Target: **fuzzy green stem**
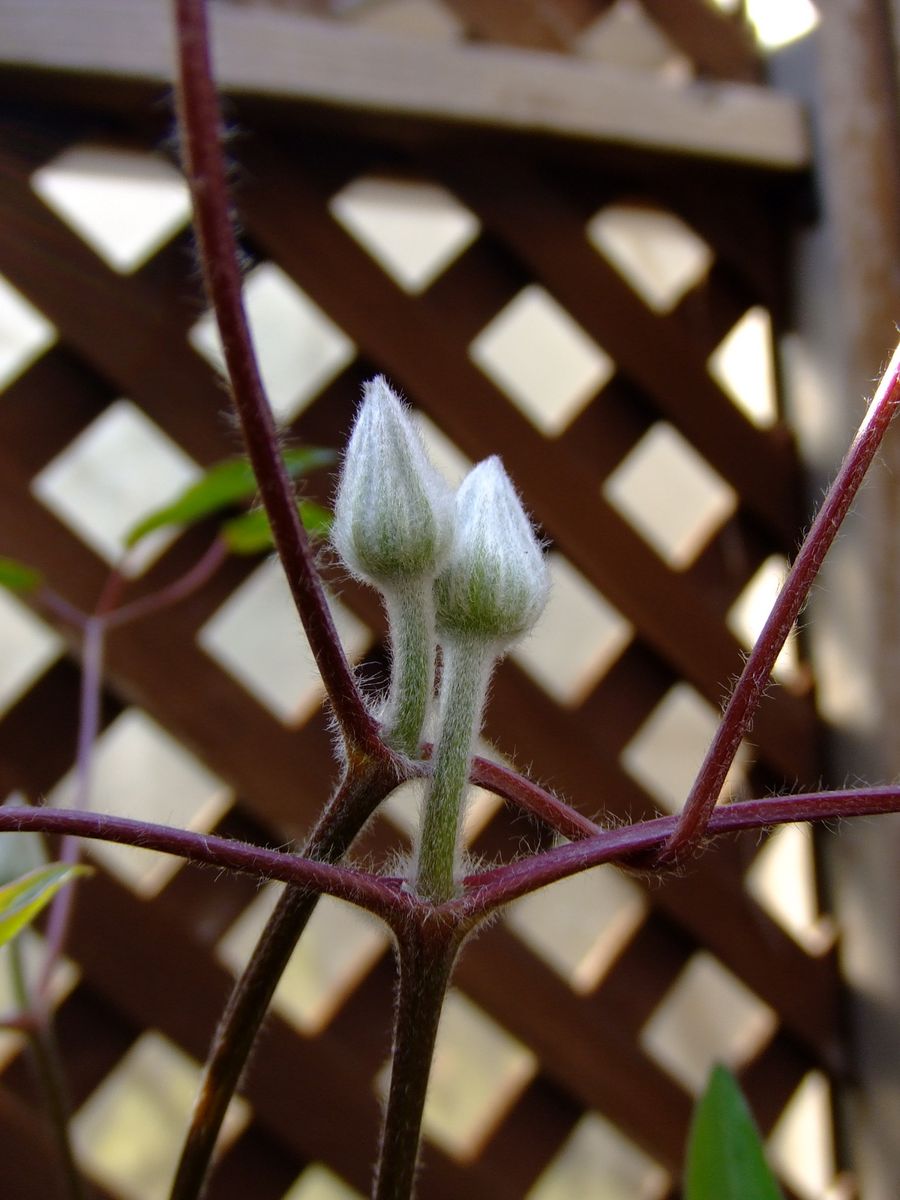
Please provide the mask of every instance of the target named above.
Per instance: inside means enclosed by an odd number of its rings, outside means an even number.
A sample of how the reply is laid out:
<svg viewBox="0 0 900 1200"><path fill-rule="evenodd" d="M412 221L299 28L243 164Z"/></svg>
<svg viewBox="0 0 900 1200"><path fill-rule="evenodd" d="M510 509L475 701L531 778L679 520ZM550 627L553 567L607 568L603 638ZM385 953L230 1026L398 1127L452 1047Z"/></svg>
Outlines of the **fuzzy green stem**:
<svg viewBox="0 0 900 1200"><path fill-rule="evenodd" d="M398 947L399 981L390 1087L383 1128L373 1200L408 1200L413 1194L418 1161L422 1119L435 1042L443 1003L459 944L458 930L427 923L410 930L400 941Z"/></svg>
<svg viewBox="0 0 900 1200"><path fill-rule="evenodd" d="M395 750L409 757L417 757L428 707L433 692L435 647L433 586L430 580L411 580L385 592L385 604L388 616L392 652L391 687L385 719L386 739Z"/></svg>
<svg viewBox="0 0 900 1200"><path fill-rule="evenodd" d="M439 729L433 760L433 771L425 801L417 868L417 890L420 895L437 903L452 899L455 894L463 804L468 784L468 769L473 743L479 729L494 657L490 647L481 639L455 638L444 643Z"/></svg>

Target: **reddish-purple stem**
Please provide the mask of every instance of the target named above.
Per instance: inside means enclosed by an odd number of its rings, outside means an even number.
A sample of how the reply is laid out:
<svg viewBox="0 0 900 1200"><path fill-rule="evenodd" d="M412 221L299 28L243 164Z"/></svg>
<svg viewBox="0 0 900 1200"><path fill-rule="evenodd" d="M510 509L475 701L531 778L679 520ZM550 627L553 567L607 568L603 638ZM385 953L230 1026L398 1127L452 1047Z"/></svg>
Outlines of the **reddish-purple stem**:
<svg viewBox="0 0 900 1200"><path fill-rule="evenodd" d="M470 783L486 789L541 820L557 832L570 839L578 839L595 835L598 831L598 825L545 789L513 770L480 757L474 757L470 771Z"/></svg>
<svg viewBox="0 0 900 1200"><path fill-rule="evenodd" d="M370 910L387 918L407 908L402 880L381 877L301 857L289 852L272 850L218 836L105 814L46 808L3 806L0 810L0 833L32 831L125 844L173 855L185 859L323 892Z"/></svg>
<svg viewBox="0 0 900 1200"><path fill-rule="evenodd" d="M43 808L0 806L0 833L31 831L109 841L154 850L193 861L321 891L374 912L390 923L409 920L411 912L418 909L424 922L443 911L469 923L527 893L604 863L640 859L664 844L672 835L678 819L670 815L615 829L609 829L521 860L467 876L463 896L438 906L414 899L401 878L379 876L215 836L110 815ZM875 788L799 794L735 802L712 813L707 830L709 836L804 821L823 821L900 812L900 787Z"/></svg>
<svg viewBox="0 0 900 1200"><path fill-rule="evenodd" d="M544 823L561 835L571 839L593 836L599 828L593 821L544 788L512 769L480 756L474 756L470 765L469 782L474 786L484 788ZM426 742L421 745L422 759L406 764L408 775L426 778L431 769L430 761L434 745Z"/></svg>
<svg viewBox="0 0 900 1200"><path fill-rule="evenodd" d="M93 750L99 729L103 671L105 618L93 615L85 621L82 644L82 662L79 719L75 771L75 789L72 808L83 811L89 809ZM46 1004L54 969L63 951L71 919L75 888L70 885L58 892L51 905L46 928L46 945L41 973L35 993L38 1005ZM77 836L64 836L56 860L69 866L77 863L80 856L80 843Z"/></svg>
<svg viewBox="0 0 900 1200"><path fill-rule="evenodd" d="M741 742L748 730L767 686L773 666L808 595L810 588L900 403L900 350L898 346L884 375L854 441L796 557L773 608L747 660L673 832L658 858L661 865L685 854L701 841L727 775Z"/></svg>
<svg viewBox="0 0 900 1200"><path fill-rule="evenodd" d="M113 629L162 611L192 595L208 582L228 557L228 545L222 537L216 537L204 553L190 569L170 584L151 594L142 597L112 611L106 619L107 627Z"/></svg>
<svg viewBox="0 0 900 1200"><path fill-rule="evenodd" d="M42 584L32 597L36 605L46 613L60 621L82 631L88 618L86 614L52 589Z"/></svg>
<svg viewBox="0 0 900 1200"><path fill-rule="evenodd" d="M272 528L274 542L318 668L345 740L356 749L383 757L377 724L365 705L336 632L306 536L299 519L290 482L283 465L271 410L265 396L247 324L221 144L222 118L212 77L205 0L175 0L178 55L177 93L182 157L194 204L194 222L207 295L216 316L233 396L248 454Z"/></svg>
<svg viewBox="0 0 900 1200"><path fill-rule="evenodd" d="M534 857L468 876L464 881L467 894L454 903L468 911L489 912L539 888L598 865L639 859L663 845L672 837L679 818L668 816L600 832L595 836L554 848ZM749 829L758 829L796 822L832 820L900 811L900 787L884 787L867 789L801 794L735 802L712 812L706 828L707 837Z"/></svg>

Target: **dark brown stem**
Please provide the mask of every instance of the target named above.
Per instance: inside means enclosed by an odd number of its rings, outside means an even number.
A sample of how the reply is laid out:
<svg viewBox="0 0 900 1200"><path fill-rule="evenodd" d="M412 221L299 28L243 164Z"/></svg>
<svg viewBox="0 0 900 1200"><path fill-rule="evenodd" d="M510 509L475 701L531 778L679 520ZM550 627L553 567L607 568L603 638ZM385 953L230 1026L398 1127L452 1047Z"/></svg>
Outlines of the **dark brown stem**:
<svg viewBox="0 0 900 1200"><path fill-rule="evenodd" d="M372 1200L408 1200L413 1194L418 1163L422 1120L437 1030L447 988L460 943L460 930L453 924L427 919L413 923L398 940L397 952L399 975L390 1086Z"/></svg>
<svg viewBox="0 0 900 1200"><path fill-rule="evenodd" d="M67 1200L88 1200L89 1192L76 1162L70 1135L70 1105L50 1013L40 1002L33 999L26 981L19 942L11 944L10 966L15 997L24 1014L33 1014L26 1030L34 1071L57 1147L61 1182ZM39 1015L34 1011L40 1009Z"/></svg>
<svg viewBox="0 0 900 1200"><path fill-rule="evenodd" d="M320 896L317 890L289 885L283 892L223 1013L210 1051L171 1192L171 1200L195 1200L203 1187L221 1125L281 976ZM347 778L323 813L304 850L307 857L333 862L340 860L378 804L397 783L396 773L380 763L361 768Z"/></svg>
<svg viewBox="0 0 900 1200"><path fill-rule="evenodd" d="M222 117L212 77L205 0L175 0L178 59L177 97L182 158L193 200L195 229L207 296L216 316L233 397L248 454L271 525L274 542L317 665L346 743L377 757L383 753L377 724L366 707L337 634L279 450L273 418L261 381L243 307L242 288L221 144Z"/></svg>
<svg viewBox="0 0 900 1200"><path fill-rule="evenodd" d="M719 726L686 801L675 831L658 858L662 865L689 852L701 839L742 739L749 730L777 658L806 599L813 582L900 403L900 350L898 346L870 405L867 414L791 568L773 608L751 652L728 703Z"/></svg>

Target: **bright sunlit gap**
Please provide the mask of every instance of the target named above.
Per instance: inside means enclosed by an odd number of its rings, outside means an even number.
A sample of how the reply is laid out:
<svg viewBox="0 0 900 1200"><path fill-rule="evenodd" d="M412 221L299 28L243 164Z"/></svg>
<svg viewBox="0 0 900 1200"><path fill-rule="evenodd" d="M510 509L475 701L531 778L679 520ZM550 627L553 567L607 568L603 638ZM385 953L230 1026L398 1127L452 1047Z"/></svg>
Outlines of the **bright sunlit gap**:
<svg viewBox="0 0 900 1200"><path fill-rule="evenodd" d="M760 46L766 50L776 50L807 35L818 25L820 18L818 10L811 0L744 0L744 8L747 18L753 27ZM712 0L723 11L732 13L740 9L740 0Z"/></svg>

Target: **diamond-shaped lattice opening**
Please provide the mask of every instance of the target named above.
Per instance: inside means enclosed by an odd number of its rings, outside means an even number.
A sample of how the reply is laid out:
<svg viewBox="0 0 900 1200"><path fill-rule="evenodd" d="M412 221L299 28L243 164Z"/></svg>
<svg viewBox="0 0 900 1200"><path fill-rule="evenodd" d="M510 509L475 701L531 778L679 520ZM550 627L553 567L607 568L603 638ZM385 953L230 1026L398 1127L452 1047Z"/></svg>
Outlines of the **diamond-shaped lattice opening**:
<svg viewBox="0 0 900 1200"><path fill-rule="evenodd" d="M718 714L689 684L679 683L669 690L622 752L621 760L628 773L646 789L665 810L673 813L679 811L688 793L718 724ZM723 787L723 796L731 796L743 781L749 757L747 746L743 743Z"/></svg>
<svg viewBox="0 0 900 1200"><path fill-rule="evenodd" d="M746 585L727 614L727 626L747 649L752 649L777 598L789 564L783 556L773 555L764 561ZM789 636L776 661L772 675L780 681L788 684L798 682L800 675L796 632L794 628Z"/></svg>
<svg viewBox="0 0 900 1200"><path fill-rule="evenodd" d="M777 1024L774 1012L716 959L705 952L697 952L689 961L641 1031L640 1042L645 1052L694 1094L701 1093L713 1065L719 1061L736 1069L762 1049L774 1032Z"/></svg>
<svg viewBox="0 0 900 1200"><path fill-rule="evenodd" d="M322 1164L315 1163L307 1167L281 1200L363 1200L363 1196Z"/></svg>
<svg viewBox="0 0 900 1200"><path fill-rule="evenodd" d="M55 326L0 275L0 389L4 388L27 369L56 339Z"/></svg>
<svg viewBox="0 0 900 1200"><path fill-rule="evenodd" d="M180 1049L157 1031L143 1033L77 1112L70 1123L76 1154L83 1168L123 1200L166 1200L199 1083L200 1067ZM220 1148L233 1142L250 1120L249 1105L238 1097L229 1106L219 1143Z"/></svg>
<svg viewBox="0 0 900 1200"><path fill-rule="evenodd" d="M426 416L421 411L415 411L414 416L416 424L425 444L431 462L453 488L458 486L472 467L471 462L447 435Z"/></svg>
<svg viewBox="0 0 900 1200"><path fill-rule="evenodd" d="M127 575L136 576L143 572L177 536L177 530L160 530L147 536L123 559L126 549L125 538L136 523L174 498L200 475L200 470L190 457L129 400L121 399L113 403L32 480L31 489L35 496L84 542L109 563L120 565Z"/></svg>
<svg viewBox="0 0 900 1200"><path fill-rule="evenodd" d="M750 421L761 427L768 427L774 424L778 416L771 321L768 311L759 305L748 310L733 327L708 358L708 370L735 405Z"/></svg>
<svg viewBox="0 0 900 1200"><path fill-rule="evenodd" d="M268 562L253 572L200 629L197 636L199 645L277 719L289 727L299 726L317 709L325 693L281 567L277 562ZM348 654L354 659L362 655L372 641L371 631L337 600L333 598L330 603L337 630Z"/></svg>
<svg viewBox="0 0 900 1200"><path fill-rule="evenodd" d="M442 186L426 181L407 181L363 176L355 180L334 196L328 206L332 214L402 288L413 295L423 292L477 237L480 227L479 219Z"/></svg>
<svg viewBox="0 0 900 1200"><path fill-rule="evenodd" d="M5 713L21 698L62 652L64 642L49 626L32 614L26 606L5 589L0 589L0 714Z"/></svg>
<svg viewBox="0 0 900 1200"><path fill-rule="evenodd" d="M549 436L559 435L614 374L615 364L547 291L538 285L529 285L508 303L477 336L469 348L471 358L541 432Z"/></svg>
<svg viewBox="0 0 900 1200"><path fill-rule="evenodd" d="M355 357L355 346L343 332L293 280L275 264L267 262L255 267L244 281L244 301L266 391L275 417L285 424L294 419ZM219 371L225 373L224 356L213 313L207 312L195 324L188 335L191 345Z"/></svg>
<svg viewBox="0 0 900 1200"><path fill-rule="evenodd" d="M779 0L778 4L767 0L746 0L745 9L746 18L753 28L759 45L767 51L776 50L811 33L819 23L820 15L817 6L809 0ZM729 0L713 0L720 6L726 6Z"/></svg>
<svg viewBox="0 0 900 1200"><path fill-rule="evenodd" d="M736 493L677 430L666 422L656 422L644 435L606 480L602 488L605 497L672 569L684 569L690 565L723 522L733 514L737 504Z"/></svg>
<svg viewBox="0 0 900 1200"><path fill-rule="evenodd" d="M441 1017L423 1121L425 1136L455 1158L464 1161L475 1157L536 1071L537 1063L532 1053L458 991L450 989Z"/></svg>
<svg viewBox="0 0 900 1200"><path fill-rule="evenodd" d="M232 791L142 710L125 709L98 739L92 759L89 804L96 811L206 832L220 820L232 802ZM134 892L144 896L154 896L180 869L181 859L134 847L93 841L87 852ZM52 789L49 799L57 807L67 807L76 802L76 780L71 771Z"/></svg>
<svg viewBox="0 0 900 1200"><path fill-rule="evenodd" d="M793 937L809 952L815 954L824 953L834 943L835 931L831 918L820 914L815 879L815 865L812 827L804 823L783 826L773 832L756 856L745 878L746 887L759 904Z"/></svg>
<svg viewBox="0 0 900 1200"><path fill-rule="evenodd" d="M562 1148L526 1195L526 1200L573 1200L578 1197L612 1200L656 1200L667 1193L670 1181L667 1172L657 1164L614 1126L596 1113L588 1113L580 1120Z"/></svg>
<svg viewBox="0 0 900 1200"><path fill-rule="evenodd" d="M507 911L505 919L520 938L524 941L578 993L588 993L595 988L642 924L648 909L646 898L640 887L612 866L603 866L572 877L516 901Z"/></svg>
<svg viewBox="0 0 900 1200"><path fill-rule="evenodd" d="M12 1013L19 1009L20 1001L15 988L10 958L13 953L18 953L29 993L33 994L41 978L46 957L46 945L42 937L32 928L28 928L16 937L15 947L9 942L0 947L0 1013ZM49 994L50 1004L55 1010L74 989L81 975L77 965L63 956L55 962L50 981ZM25 1035L0 1030L0 1072L27 1044ZM46 860L42 858L36 862L23 863L23 872ZM3 840L10 836L23 837L28 835L5 835Z"/></svg>
<svg viewBox="0 0 900 1200"><path fill-rule="evenodd" d="M806 1075L783 1111L768 1140L768 1148L772 1163L796 1193L805 1200L845 1200L857 1192L845 1190L835 1178L832 1105L828 1080L822 1072L814 1071Z"/></svg>
<svg viewBox="0 0 900 1200"><path fill-rule="evenodd" d="M323 895L279 983L274 996L275 1009L304 1034L317 1034L328 1024L351 992L383 954L390 941L384 927L363 911ZM277 901L280 887L273 884L264 888L217 944L217 957L236 974L243 970Z"/></svg>
<svg viewBox="0 0 900 1200"><path fill-rule="evenodd" d="M188 189L180 173L164 159L152 154L81 144L68 149L33 174L31 182L34 190L113 270L129 274L145 262L189 220L191 209Z"/></svg>
<svg viewBox="0 0 900 1200"><path fill-rule="evenodd" d="M587 226L588 239L619 272L651 309L663 313L671 311L688 291L705 276L714 258L708 244L679 218L667 211L622 204L609 206L597 213Z"/></svg>
<svg viewBox="0 0 900 1200"><path fill-rule="evenodd" d="M560 704L576 706L583 701L621 653L632 637L632 625L559 553L553 550L548 557L551 585L549 602L532 634L512 651L512 656L540 686Z"/></svg>
<svg viewBox="0 0 900 1200"><path fill-rule="evenodd" d="M664 31L650 17L642 5L634 0L617 0L610 7L586 27L576 38L573 47L580 56L621 67L654 72L671 82L680 82L690 79L694 73L691 61L677 50Z"/></svg>

